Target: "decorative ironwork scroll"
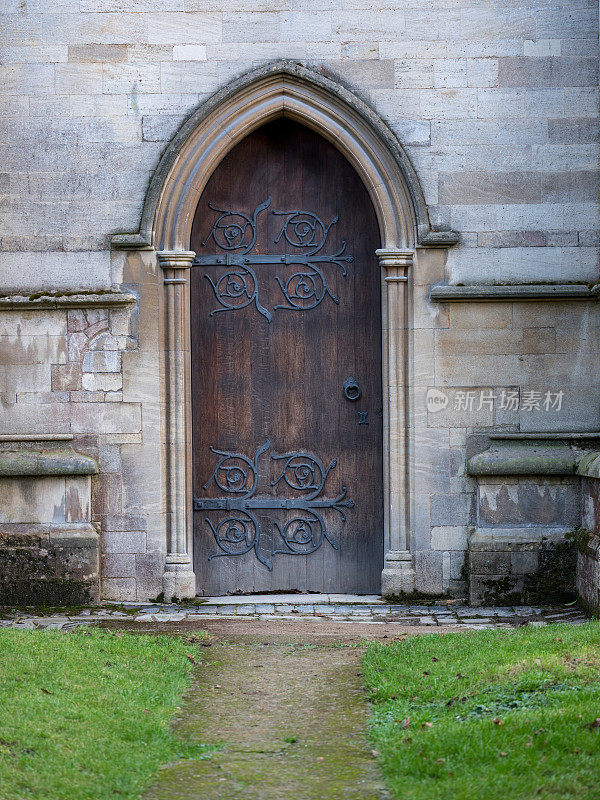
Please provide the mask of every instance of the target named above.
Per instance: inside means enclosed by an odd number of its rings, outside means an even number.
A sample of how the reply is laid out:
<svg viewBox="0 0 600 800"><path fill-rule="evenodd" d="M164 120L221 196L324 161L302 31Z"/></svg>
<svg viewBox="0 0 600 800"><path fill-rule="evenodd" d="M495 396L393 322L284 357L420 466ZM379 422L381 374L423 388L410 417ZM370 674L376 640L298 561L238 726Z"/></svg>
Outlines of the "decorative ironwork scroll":
<svg viewBox="0 0 600 800"><path fill-rule="evenodd" d="M318 306L327 295L338 305L339 299L328 284L324 264L335 264L346 278L347 272L345 264L353 261L353 256L345 254L346 242L334 253L322 255L330 230L338 221L337 215L326 225L316 214L302 211L272 211L273 215L284 217L281 229L273 243L278 244L282 239L296 251L284 254L249 254L256 244L259 214L271 206L271 197L256 207L251 216L240 212L218 208L209 203L209 207L220 214L202 245L205 246L211 238L220 250L225 251L223 255L197 255L193 262L195 266L214 267L225 266L229 269L214 279L208 274L204 274L210 283L219 306L210 312L210 317L220 312L243 309L253 303L259 312L271 323L272 315L260 302L258 277L251 265L286 264L300 268L287 278L274 275L283 295L285 303L277 305L273 309L310 310Z"/></svg>
<svg viewBox="0 0 600 800"><path fill-rule="evenodd" d="M325 540L337 551L338 546L329 533L322 515L323 510L333 509L341 515L342 521L346 520L345 509L354 508L354 501L346 499L346 486L336 498L321 498L327 477L337 464L336 458L326 468L318 458L307 453L298 451L280 455L272 453L270 458L275 462L280 462L281 470L270 486L285 485L297 494L291 497L255 495L258 484L258 458L270 449L272 443L267 439L257 450L252 459L242 454L217 450L211 446L211 451L220 457L210 478L204 485L205 490L213 483L227 495L216 498L194 498L194 510L229 512L216 524L206 518L220 552L210 554L209 559L222 556L240 556L253 550L258 561L272 571L272 559L264 555L260 548L262 532L255 510L285 510L293 512L292 519L282 524L274 519L273 524L281 540L280 548L274 549L271 554L308 555L316 551Z"/></svg>

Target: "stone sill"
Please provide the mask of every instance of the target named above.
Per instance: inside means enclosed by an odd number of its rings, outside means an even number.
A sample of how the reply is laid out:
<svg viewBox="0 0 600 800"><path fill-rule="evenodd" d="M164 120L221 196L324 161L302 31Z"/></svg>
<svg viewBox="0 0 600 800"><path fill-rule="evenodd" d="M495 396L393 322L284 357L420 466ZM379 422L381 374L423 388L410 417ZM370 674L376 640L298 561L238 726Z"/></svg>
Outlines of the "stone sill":
<svg viewBox="0 0 600 800"><path fill-rule="evenodd" d="M12 436L3 436L0 442L0 476L5 478L80 475L92 475L98 473L98 466L94 458L75 452L70 444L72 436L57 434L55 438Z"/></svg>
<svg viewBox="0 0 600 800"><path fill-rule="evenodd" d="M467 473L474 476L507 476L544 475L559 476L580 475L579 468L581 463L589 461L589 454L585 452L594 446L594 456L600 456L600 452L595 452L600 435L596 430L588 432L523 432L489 433L490 446L485 450L474 455L467 461ZM600 457L597 466L598 474L591 477L600 477Z"/></svg>
<svg viewBox="0 0 600 800"><path fill-rule="evenodd" d="M5 547L22 547L43 546L84 548L97 547L100 539L98 532L92 523L63 523L54 524L34 523L0 523L0 546Z"/></svg>
<svg viewBox="0 0 600 800"><path fill-rule="evenodd" d="M598 291L584 283L580 284L527 284L501 285L467 285L463 286L444 284L431 286L429 297L432 302L466 302L517 301L555 301L571 299L582 300L597 299Z"/></svg>
<svg viewBox="0 0 600 800"><path fill-rule="evenodd" d="M513 432L489 433L489 439L494 440L529 441L529 440L552 441L573 441L600 440L600 431L557 431L539 431L535 432Z"/></svg>
<svg viewBox="0 0 600 800"><path fill-rule="evenodd" d="M76 308L105 307L119 307L131 305L137 302L137 298L134 294L123 292L116 291L112 292L88 292L52 295L35 292L30 295L23 295L19 294L0 296L0 311L58 310Z"/></svg>
<svg viewBox="0 0 600 800"><path fill-rule="evenodd" d="M600 479L600 451L592 451L594 452L587 453L580 461L577 468L577 473L579 476L591 478Z"/></svg>
<svg viewBox="0 0 600 800"><path fill-rule="evenodd" d="M521 526L497 528L486 528L478 527L470 537L468 543L468 550L475 552L486 552L493 551L501 552L510 551L519 552L539 549L542 540L554 542L563 541L567 535L573 533L573 527L533 525L525 527Z"/></svg>

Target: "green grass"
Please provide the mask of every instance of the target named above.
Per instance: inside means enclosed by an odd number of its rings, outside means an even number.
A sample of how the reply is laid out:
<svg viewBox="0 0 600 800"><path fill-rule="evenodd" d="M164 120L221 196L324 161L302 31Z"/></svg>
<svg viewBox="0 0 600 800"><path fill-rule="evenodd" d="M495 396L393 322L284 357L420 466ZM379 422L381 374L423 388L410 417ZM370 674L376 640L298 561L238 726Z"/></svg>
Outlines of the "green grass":
<svg viewBox="0 0 600 800"><path fill-rule="evenodd" d="M66 634L50 631L0 630L0 800L127 800L138 797L161 765L182 758L200 758L209 748L177 739L170 731L170 723L183 692L190 683L193 664L186 654L198 659L200 649L182 639L163 636L145 636L90 629Z"/></svg>
<svg viewBox="0 0 600 800"><path fill-rule="evenodd" d="M496 800L565 799L596 800L600 795L600 623L594 622L580 626L557 625L541 628L414 637L390 645L372 644L364 656L364 672L374 711L369 731L392 797L404 800Z"/></svg>

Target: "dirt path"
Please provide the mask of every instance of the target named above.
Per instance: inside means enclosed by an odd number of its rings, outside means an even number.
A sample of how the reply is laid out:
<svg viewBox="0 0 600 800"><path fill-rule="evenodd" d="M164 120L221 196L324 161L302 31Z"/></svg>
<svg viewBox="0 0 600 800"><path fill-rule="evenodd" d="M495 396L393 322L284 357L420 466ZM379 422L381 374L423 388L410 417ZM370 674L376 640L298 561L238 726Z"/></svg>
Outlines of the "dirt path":
<svg viewBox="0 0 600 800"><path fill-rule="evenodd" d="M221 744L222 748L206 760L183 762L163 768L147 795L148 800L279 800L379 800L388 796L381 785L375 759L364 737L368 711L362 686L359 647L318 642L314 635L303 641L290 642L286 636L257 637L222 634L205 653L205 658L176 725L178 732L196 741Z"/></svg>

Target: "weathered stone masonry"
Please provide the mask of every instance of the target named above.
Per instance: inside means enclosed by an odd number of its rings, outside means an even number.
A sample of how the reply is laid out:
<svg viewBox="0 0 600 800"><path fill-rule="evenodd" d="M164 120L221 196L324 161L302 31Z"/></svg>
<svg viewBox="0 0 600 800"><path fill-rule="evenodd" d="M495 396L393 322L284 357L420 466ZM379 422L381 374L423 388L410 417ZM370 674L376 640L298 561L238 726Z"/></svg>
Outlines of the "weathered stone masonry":
<svg viewBox="0 0 600 800"><path fill-rule="evenodd" d="M162 592L169 520L168 332L164 274L151 239L138 235L149 182L168 144L197 107L248 71L279 58L297 60L366 103L398 139L412 165L432 232L457 230L461 242L436 248L420 247L414 232L405 305L406 435L399 458L405 459L404 485L408 584L425 594L466 594L465 565L478 560L494 579L514 574L518 586L535 566L530 545L551 529L558 540L579 527L595 533L595 481L576 458L563 473L503 472L482 476L472 461L490 448L490 434L566 431L562 446L573 450L573 435L600 431L599 316L594 285L598 277L598 7L592 0L485 0L475 3L446 0L329 0L317 7L308 0L209 0L80 0L67 6L57 0L7 0L0 15L0 206L0 369L1 435L39 438L0 440L1 453L55 452L44 437L69 434L70 459L55 459L61 478L34 472L17 475L14 455L4 459L13 475L0 475L5 498L0 534L9 553L59 552L58 534L70 525L86 525L85 558L67 569L32 565L32 580L70 580L106 598L146 599ZM597 607L598 549L589 537L579 556L582 592L589 604ZM82 498L91 481L91 504L67 514L68 471L80 457L91 457L90 472L76 478ZM528 392L564 391L561 409L526 409L523 402ZM432 388L446 393L447 407L431 410L426 397ZM501 392L517 391L519 408L500 408ZM127 249L111 249L111 236L129 234ZM502 555L485 563L486 540ZM482 393L496 402L478 404ZM94 557L102 566L93 578ZM462 400L474 392L472 407Z"/></svg>

